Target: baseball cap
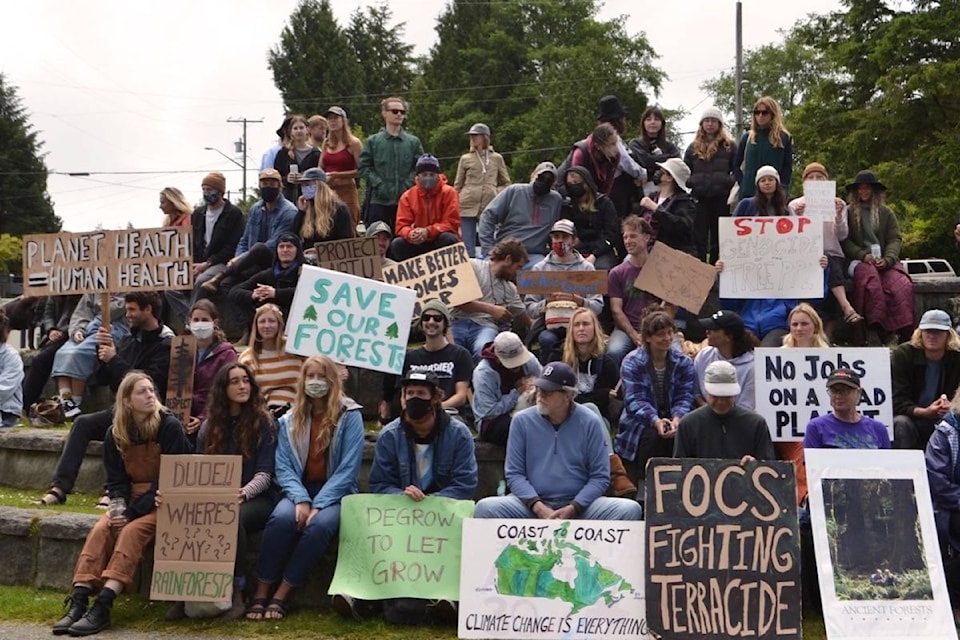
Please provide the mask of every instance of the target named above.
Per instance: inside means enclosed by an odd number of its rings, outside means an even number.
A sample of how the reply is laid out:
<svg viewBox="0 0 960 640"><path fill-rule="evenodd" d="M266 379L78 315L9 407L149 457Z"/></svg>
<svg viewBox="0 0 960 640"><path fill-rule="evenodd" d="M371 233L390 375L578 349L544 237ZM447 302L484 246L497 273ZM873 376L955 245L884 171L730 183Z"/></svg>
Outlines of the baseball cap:
<svg viewBox="0 0 960 640"><path fill-rule="evenodd" d="M732 397L740 394L741 388L737 378L737 373L735 367L727 361L723 360L718 360L707 366L704 379L704 385L706 392L712 396L719 397Z"/></svg>
<svg viewBox="0 0 960 640"><path fill-rule="evenodd" d="M830 387L836 384L841 384L853 388L860 388L861 378L849 368L838 368L828 377L827 386Z"/></svg>
<svg viewBox="0 0 960 640"><path fill-rule="evenodd" d="M560 219L555 222L551 228L551 232L565 233L572 236L577 236L575 225L571 220L565 219Z"/></svg>
<svg viewBox="0 0 960 640"><path fill-rule="evenodd" d="M317 167L313 167L304 171L296 182L299 183L304 182L317 181L327 183L327 177L325 171Z"/></svg>
<svg viewBox="0 0 960 640"><path fill-rule="evenodd" d="M429 154L425 154L420 156L416 164L415 170L417 174L424 172L430 172L439 173L441 169L438 159L434 156Z"/></svg>
<svg viewBox="0 0 960 640"><path fill-rule="evenodd" d="M325 115L333 114L343 118L347 117L346 111L342 107L336 106L332 106L326 110Z"/></svg>
<svg viewBox="0 0 960 640"><path fill-rule="evenodd" d="M484 135L489 136L491 133L490 128L485 124L481 123L477 123L472 125L470 129L467 133L467 135Z"/></svg>
<svg viewBox="0 0 960 640"><path fill-rule="evenodd" d="M534 178L538 177L544 173L550 173L556 176L557 174L557 169L555 165L551 162L542 162L537 165L534 171Z"/></svg>
<svg viewBox="0 0 960 640"><path fill-rule="evenodd" d="M274 179L278 181L282 180L280 173L275 169L269 168L260 172L259 176L259 180Z"/></svg>
<svg viewBox="0 0 960 640"><path fill-rule="evenodd" d="M389 225L383 221L375 221L366 228L365 233L365 237L370 238L374 237L380 233L386 233L391 238L393 238L393 232Z"/></svg>
<svg viewBox="0 0 960 640"><path fill-rule="evenodd" d="M576 387L577 383L577 378L575 373L570 366L562 362L553 362L546 365L542 371L541 375L535 380L534 385L538 388L545 391L555 391L560 390L565 387Z"/></svg>
<svg viewBox="0 0 960 640"><path fill-rule="evenodd" d="M401 380L401 386L407 386L412 384L416 384L428 386L435 388L439 387L439 382L437 376L433 372L427 371L414 371L410 370Z"/></svg>
<svg viewBox="0 0 960 640"><path fill-rule="evenodd" d="M742 334L745 329L744 321L737 313L730 311L720 310L708 318L704 318L699 320L702 327L706 329L720 329L734 335Z"/></svg>
<svg viewBox="0 0 960 640"><path fill-rule="evenodd" d="M506 368L511 369L523 366L534 356L527 350L519 336L515 333L508 331L498 334L493 342L494 352L501 364Z"/></svg>
<svg viewBox="0 0 960 640"><path fill-rule="evenodd" d="M932 309L927 311L922 316L918 328L922 330L933 330L948 331L951 327L951 320L949 315L944 311L937 309Z"/></svg>

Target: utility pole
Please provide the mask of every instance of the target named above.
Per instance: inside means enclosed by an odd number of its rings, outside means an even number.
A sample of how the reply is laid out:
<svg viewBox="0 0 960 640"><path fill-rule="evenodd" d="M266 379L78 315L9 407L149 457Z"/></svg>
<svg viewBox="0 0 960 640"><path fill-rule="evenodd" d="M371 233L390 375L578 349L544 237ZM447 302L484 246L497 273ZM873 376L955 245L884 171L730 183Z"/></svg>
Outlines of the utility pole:
<svg viewBox="0 0 960 640"><path fill-rule="evenodd" d="M735 79L735 111L736 133L736 140L739 141L743 128L743 72L742 39L742 2L739 0L736 3L736 23L735 27L736 35L736 56Z"/></svg>
<svg viewBox="0 0 960 640"><path fill-rule="evenodd" d="M242 136L237 145L240 148L236 150L242 155L242 170L243 174L242 191L242 199L246 201L247 193L247 123L263 123L263 118L255 120L244 118L228 118L227 123L242 123Z"/></svg>

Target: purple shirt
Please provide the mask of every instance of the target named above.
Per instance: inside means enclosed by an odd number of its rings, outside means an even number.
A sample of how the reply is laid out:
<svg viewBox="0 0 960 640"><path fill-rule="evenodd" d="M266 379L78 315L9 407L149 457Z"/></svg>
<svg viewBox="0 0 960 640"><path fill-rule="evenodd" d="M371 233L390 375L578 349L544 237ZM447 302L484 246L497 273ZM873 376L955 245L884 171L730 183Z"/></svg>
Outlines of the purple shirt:
<svg viewBox="0 0 960 640"><path fill-rule="evenodd" d="M640 273L642 267L636 267L628 258L608 272L608 297L622 299L622 309L633 328L638 328L643 310L650 304L652 297L647 293L634 287L634 282Z"/></svg>
<svg viewBox="0 0 960 640"><path fill-rule="evenodd" d="M862 415L857 423L843 422L831 413L816 417L808 423L803 442L804 448L871 449L891 449L891 444L886 426L879 422Z"/></svg>

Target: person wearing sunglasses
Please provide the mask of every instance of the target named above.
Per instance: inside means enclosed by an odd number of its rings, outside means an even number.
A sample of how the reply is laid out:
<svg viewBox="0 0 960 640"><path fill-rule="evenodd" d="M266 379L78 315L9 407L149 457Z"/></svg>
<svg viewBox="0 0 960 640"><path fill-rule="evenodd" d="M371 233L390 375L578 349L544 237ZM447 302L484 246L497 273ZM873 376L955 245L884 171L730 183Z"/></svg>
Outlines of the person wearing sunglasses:
<svg viewBox="0 0 960 640"><path fill-rule="evenodd" d="M778 172L781 186L785 194L789 194L792 171L792 138L783 125L781 107L773 97L765 96L758 99L754 106L750 130L743 134L739 142L734 162L734 176L739 184L738 198L742 200L754 196L756 192L756 171L763 166L771 166Z"/></svg>
<svg viewBox="0 0 960 640"><path fill-rule="evenodd" d="M363 216L364 225L368 226L377 221L385 221L392 230L396 230L396 216L399 198L403 193L414 185L416 162L424 153L420 139L406 132L403 127L407 111L407 102L399 97L388 97L381 102L381 109L384 120L384 129L368 138L360 154L358 174L365 181L366 189Z"/></svg>

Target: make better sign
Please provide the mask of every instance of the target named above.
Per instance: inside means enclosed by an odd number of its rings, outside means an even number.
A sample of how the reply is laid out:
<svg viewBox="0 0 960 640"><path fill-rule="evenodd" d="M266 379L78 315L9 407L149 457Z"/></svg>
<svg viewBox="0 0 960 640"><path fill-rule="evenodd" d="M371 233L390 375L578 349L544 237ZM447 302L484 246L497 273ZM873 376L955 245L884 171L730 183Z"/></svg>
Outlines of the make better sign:
<svg viewBox="0 0 960 640"><path fill-rule="evenodd" d="M325 355L342 364L400 375L406 350L416 296L413 290L385 284L381 282L310 266L303 266L292 305L287 330L286 351L303 356Z"/></svg>

